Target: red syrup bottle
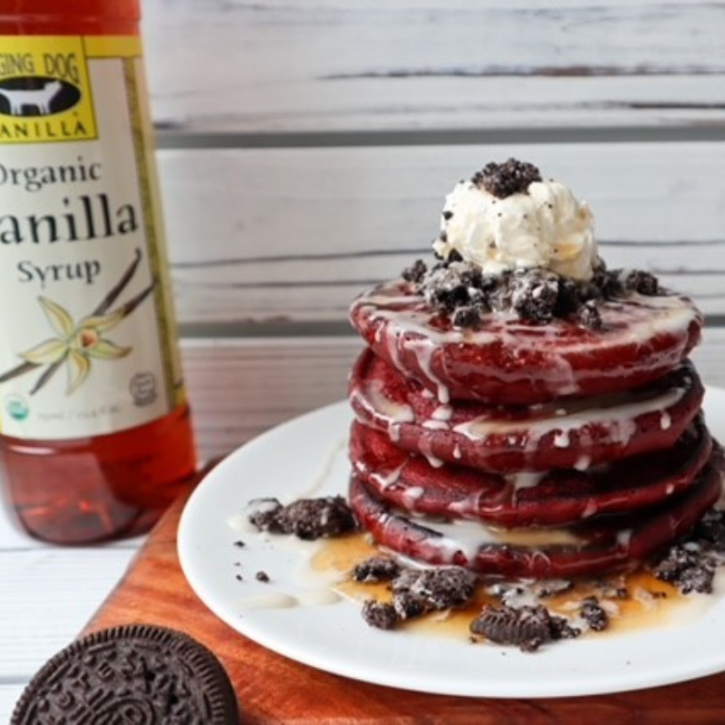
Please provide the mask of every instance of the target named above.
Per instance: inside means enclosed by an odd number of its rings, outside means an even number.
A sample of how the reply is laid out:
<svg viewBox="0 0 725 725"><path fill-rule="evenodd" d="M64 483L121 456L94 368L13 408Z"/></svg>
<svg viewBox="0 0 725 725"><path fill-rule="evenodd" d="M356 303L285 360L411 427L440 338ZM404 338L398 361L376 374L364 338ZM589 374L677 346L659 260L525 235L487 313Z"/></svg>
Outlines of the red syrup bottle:
<svg viewBox="0 0 725 725"><path fill-rule="evenodd" d="M148 529L188 482L196 468L195 447L178 354L139 31L139 0L0 0L0 463L5 497L23 527L34 537L61 544L83 544L137 534Z"/></svg>

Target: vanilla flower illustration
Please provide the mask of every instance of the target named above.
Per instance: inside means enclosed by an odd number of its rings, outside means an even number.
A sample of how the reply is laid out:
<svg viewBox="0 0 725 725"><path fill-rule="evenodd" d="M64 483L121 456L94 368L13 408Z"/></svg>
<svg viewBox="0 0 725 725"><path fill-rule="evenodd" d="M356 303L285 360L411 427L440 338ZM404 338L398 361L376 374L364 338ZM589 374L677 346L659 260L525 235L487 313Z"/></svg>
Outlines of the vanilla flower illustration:
<svg viewBox="0 0 725 725"><path fill-rule="evenodd" d="M0 384L36 370L41 367L45 368L30 392L31 396L37 392L48 382L61 366L66 365L68 370L67 394L74 392L87 378L91 371L92 359L115 360L127 356L133 348L120 346L105 337L106 333L128 316L151 295L157 283L154 279L149 285L115 309L111 309L133 278L143 258L142 252L138 247L131 262L114 286L109 289L90 315L84 316L77 325L68 311L55 302L44 297L37 298L57 337L46 340L23 353L19 353L22 363L0 374Z"/></svg>
<svg viewBox="0 0 725 725"><path fill-rule="evenodd" d="M113 360L123 358L131 352L133 348L120 346L103 336L126 317L123 307L105 314L84 317L76 324L70 314L60 305L45 297L39 297L38 300L47 318L57 337L49 339L20 354L23 359L36 365L59 366L66 362L68 373L67 395L73 393L87 378L91 370L92 359Z"/></svg>

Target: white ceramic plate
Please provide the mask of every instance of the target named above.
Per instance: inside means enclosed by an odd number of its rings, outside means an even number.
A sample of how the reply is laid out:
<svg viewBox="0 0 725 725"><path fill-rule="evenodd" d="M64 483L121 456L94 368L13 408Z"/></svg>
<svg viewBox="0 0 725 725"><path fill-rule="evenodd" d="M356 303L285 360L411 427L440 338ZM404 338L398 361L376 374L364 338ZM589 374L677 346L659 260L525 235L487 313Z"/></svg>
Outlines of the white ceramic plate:
<svg viewBox="0 0 725 725"><path fill-rule="evenodd" d="M725 596L710 596L705 606L694 602L692 615L663 627L587 637L560 643L526 655L515 649L472 644L443 637L402 631L386 632L368 627L360 616L360 604L345 599L333 604L314 603L319 592L298 574L310 550L289 537L272 537L252 531L238 532L229 525L230 517L240 517L250 499L274 496L286 503L302 496L346 493L348 469L345 446L350 414L346 403L340 403L303 416L270 431L233 453L208 475L193 494L184 510L178 534L178 548L182 569L197 595L217 616L240 633L285 656L320 669L364 681L425 692L466 696L533 697L575 696L631 690L682 681L725 670ZM725 441L725 390L708 389L705 408L713 434ZM292 603L292 597L308 603L299 606L250 608L254 602ZM267 572L273 581L261 584L253 576L260 570ZM245 543L244 549L233 544L241 538Z"/></svg>

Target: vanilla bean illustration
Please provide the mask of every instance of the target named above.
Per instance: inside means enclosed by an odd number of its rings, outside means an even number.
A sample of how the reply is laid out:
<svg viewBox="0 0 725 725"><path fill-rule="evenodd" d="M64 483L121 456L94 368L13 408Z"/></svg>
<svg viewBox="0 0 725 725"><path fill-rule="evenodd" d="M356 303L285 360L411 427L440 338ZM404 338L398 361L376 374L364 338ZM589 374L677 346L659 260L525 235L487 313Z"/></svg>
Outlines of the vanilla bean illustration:
<svg viewBox="0 0 725 725"><path fill-rule="evenodd" d="M45 386L55 373L65 361L68 355L64 355L63 357L48 367L38 379L33 387L29 392L29 395L33 395Z"/></svg>
<svg viewBox="0 0 725 725"><path fill-rule="evenodd" d="M116 300L126 287L133 277L142 258L140 247L135 249L135 258L116 285L109 291L93 312L94 317L104 314Z"/></svg>
<svg viewBox="0 0 725 725"><path fill-rule="evenodd" d="M151 293L156 285L155 279L154 282L135 296L112 312L110 314L120 313L122 318L129 316ZM65 355L59 360L52 364L43 374L38 380L30 392L30 396L44 387L66 360L67 355Z"/></svg>
<svg viewBox="0 0 725 725"><path fill-rule="evenodd" d="M114 287L110 289L97 306L92 313L93 317L104 315L126 288L134 276L142 259L142 253L140 248L136 248L133 260ZM2 383L30 372L42 366L42 363L24 361L24 362L0 375L0 383ZM126 317L150 294L156 285L155 279L151 285L119 308L122 312L122 317ZM38 380L30 392L31 395L38 391L49 381L65 360L65 356L51 365Z"/></svg>
<svg viewBox="0 0 725 725"><path fill-rule="evenodd" d="M7 381L31 371L39 367L40 363L33 363L29 361L26 361L0 375L0 383L3 383Z"/></svg>
<svg viewBox="0 0 725 725"><path fill-rule="evenodd" d="M135 296L112 312L112 313L121 312L124 318L131 314L152 292L156 286L157 282L155 279L150 285Z"/></svg>

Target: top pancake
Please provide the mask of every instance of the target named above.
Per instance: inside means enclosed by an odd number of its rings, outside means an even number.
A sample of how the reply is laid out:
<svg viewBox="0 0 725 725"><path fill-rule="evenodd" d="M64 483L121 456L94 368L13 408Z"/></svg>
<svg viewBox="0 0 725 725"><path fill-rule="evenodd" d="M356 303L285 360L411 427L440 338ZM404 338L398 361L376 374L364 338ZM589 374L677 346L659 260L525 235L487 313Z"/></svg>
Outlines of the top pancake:
<svg viewBox="0 0 725 725"><path fill-rule="evenodd" d="M676 294L649 296L632 293L622 300L600 301L598 307L602 322L602 329L590 330L568 320L555 319L545 325L523 321L512 315L494 312L484 318L476 330L454 327L449 317L436 311L404 280L395 280L369 290L354 301L350 313L351 322L375 353L399 370L436 394L441 403L451 399L483 401L496 404L532 405L563 397L599 395L631 389L656 379L683 361L699 340L703 318L690 299Z"/></svg>

